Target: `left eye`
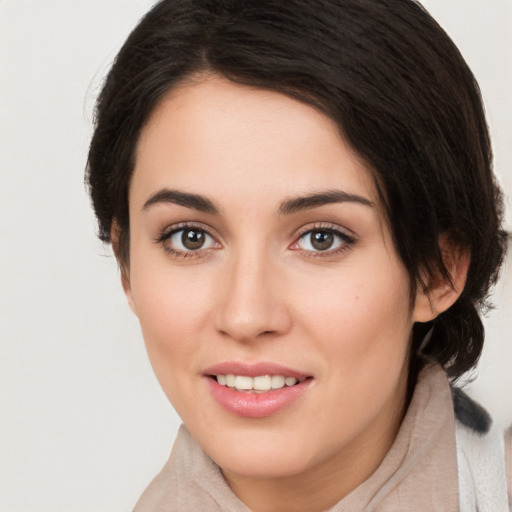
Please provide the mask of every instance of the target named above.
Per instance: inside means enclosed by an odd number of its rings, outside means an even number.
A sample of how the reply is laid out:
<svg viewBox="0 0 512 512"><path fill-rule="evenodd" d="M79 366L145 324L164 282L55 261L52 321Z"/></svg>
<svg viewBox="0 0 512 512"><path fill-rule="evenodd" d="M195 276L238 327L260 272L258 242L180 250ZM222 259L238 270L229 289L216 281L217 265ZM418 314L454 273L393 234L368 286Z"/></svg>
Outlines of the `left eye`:
<svg viewBox="0 0 512 512"><path fill-rule="evenodd" d="M203 230L195 228L183 228L185 229L180 229L172 233L168 238L169 245L171 245L173 249L184 252L197 251L201 249L209 249L215 245L215 240Z"/></svg>
<svg viewBox="0 0 512 512"><path fill-rule="evenodd" d="M297 242L297 246L301 249L309 251L321 252L323 251L336 250L348 242L347 237L345 237L341 234L330 230L320 229L316 229L303 234Z"/></svg>

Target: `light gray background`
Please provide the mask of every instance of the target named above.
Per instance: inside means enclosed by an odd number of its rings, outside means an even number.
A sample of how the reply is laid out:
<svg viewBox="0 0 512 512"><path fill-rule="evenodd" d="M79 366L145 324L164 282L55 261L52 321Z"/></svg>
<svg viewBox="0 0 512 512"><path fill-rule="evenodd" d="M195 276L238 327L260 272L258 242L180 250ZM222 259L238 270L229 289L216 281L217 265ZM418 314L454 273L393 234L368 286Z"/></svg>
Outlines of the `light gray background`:
<svg viewBox="0 0 512 512"><path fill-rule="evenodd" d="M95 238L95 225L82 179L90 134L93 103L106 70L125 36L153 1L149 0L0 0L0 214L0 511L5 512L65 512L130 510L146 484L166 460L179 423L150 370L136 320L129 311L120 287L116 265L109 252ZM512 43L512 3L508 0L430 0L423 2L459 46L480 82L494 139L497 171L510 198L512 194L512 67L510 62ZM485 404L503 426L512 422L512 270L510 264L496 293L498 308L487 322L488 340L475 382L469 385L472 394Z"/></svg>

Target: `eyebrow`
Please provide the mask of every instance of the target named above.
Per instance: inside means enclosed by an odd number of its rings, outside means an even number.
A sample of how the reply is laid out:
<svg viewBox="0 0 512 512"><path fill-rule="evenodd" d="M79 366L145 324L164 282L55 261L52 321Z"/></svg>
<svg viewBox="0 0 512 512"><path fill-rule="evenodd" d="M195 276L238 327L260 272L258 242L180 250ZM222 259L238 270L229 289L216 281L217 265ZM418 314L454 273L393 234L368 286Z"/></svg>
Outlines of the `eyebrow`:
<svg viewBox="0 0 512 512"><path fill-rule="evenodd" d="M206 213L215 214L219 214L219 210L212 201L204 196L196 194L182 192L180 191L167 189L163 189L150 196L149 198L144 204L142 209L146 210L157 204L170 203L200 211Z"/></svg>
<svg viewBox="0 0 512 512"><path fill-rule="evenodd" d="M359 204L370 207L374 207L374 203L367 198L353 194L351 194L341 190L328 190L328 191L292 198L283 202L280 206L278 211L280 215L289 215L301 211L316 208L328 204L350 202Z"/></svg>
<svg viewBox="0 0 512 512"><path fill-rule="evenodd" d="M289 215L297 212L316 208L328 204L350 202L359 204L370 207L374 207L374 203L367 198L339 190L328 190L328 191L301 196L284 201L280 206L278 210L279 215ZM169 203L197 210L206 213L218 215L220 211L211 200L202 195L183 192L177 190L163 189L150 196L143 206L144 211L155 205Z"/></svg>

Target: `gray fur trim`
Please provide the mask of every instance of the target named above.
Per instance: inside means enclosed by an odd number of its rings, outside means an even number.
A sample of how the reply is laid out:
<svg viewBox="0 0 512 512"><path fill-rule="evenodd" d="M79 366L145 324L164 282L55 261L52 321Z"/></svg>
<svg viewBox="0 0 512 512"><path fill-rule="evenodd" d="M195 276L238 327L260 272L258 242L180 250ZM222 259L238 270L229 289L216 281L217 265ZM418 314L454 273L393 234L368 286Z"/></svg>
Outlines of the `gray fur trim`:
<svg viewBox="0 0 512 512"><path fill-rule="evenodd" d="M458 388L452 386L451 389L454 407L455 416L458 421L478 434L483 435L487 433L491 427L492 421L491 417L485 409L469 397L465 392Z"/></svg>

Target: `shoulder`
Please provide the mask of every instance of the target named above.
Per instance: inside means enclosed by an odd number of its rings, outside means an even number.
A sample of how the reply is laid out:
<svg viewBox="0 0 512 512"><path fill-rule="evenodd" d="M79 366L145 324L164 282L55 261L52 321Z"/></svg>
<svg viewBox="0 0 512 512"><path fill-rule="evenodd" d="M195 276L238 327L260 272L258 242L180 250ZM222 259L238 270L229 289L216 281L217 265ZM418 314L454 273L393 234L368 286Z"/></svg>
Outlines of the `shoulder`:
<svg viewBox="0 0 512 512"><path fill-rule="evenodd" d="M455 417L455 427L461 512L478 510L480 512L508 512L507 483L505 465L505 456L504 433L493 421L488 412L479 404L472 399L462 390L452 386L452 394Z"/></svg>

